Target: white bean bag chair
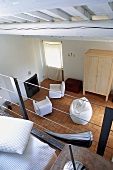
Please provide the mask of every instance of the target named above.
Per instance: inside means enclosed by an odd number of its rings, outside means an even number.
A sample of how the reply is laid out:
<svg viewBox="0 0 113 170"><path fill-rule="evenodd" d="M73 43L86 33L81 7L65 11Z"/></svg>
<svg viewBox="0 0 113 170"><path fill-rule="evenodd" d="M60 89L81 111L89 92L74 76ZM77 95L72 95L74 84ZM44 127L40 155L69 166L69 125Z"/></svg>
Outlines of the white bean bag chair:
<svg viewBox="0 0 113 170"><path fill-rule="evenodd" d="M92 108L90 103L87 98L83 97L78 99L73 100L73 101L70 107L70 116L73 122L75 122L75 123L84 125L88 123L90 121L92 114Z"/></svg>

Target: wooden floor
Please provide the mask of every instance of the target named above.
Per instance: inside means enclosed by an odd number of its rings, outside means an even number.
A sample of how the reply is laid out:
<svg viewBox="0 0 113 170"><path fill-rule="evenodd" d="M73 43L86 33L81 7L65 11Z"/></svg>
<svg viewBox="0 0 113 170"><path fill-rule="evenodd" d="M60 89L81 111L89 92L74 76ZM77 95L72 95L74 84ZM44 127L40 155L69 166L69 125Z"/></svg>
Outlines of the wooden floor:
<svg viewBox="0 0 113 170"><path fill-rule="evenodd" d="M94 94L86 92L85 98L86 97L87 97L91 103L93 111L93 115L90 122L92 122L85 125L78 125L72 122L72 121L69 115L69 109L72 102L75 98L76 97L78 98L83 97L82 92L82 91L79 93L78 94L66 91L65 93L74 97L72 97L65 95L63 98L59 99L50 99L52 103L53 107L53 109L52 113L42 118L35 114L34 111L33 105L31 100L26 100L25 103L25 107L31 111L32 112L28 111L27 112L29 116L29 119L35 122L34 127L40 130L48 129L55 132L60 133L68 133L81 132L91 130L93 134L94 138L94 140L92 146L89 148L94 152L96 152L98 144L101 128L102 123L105 109L105 106L112 107L113 109L112 96L110 96L108 101L106 102L104 96ZM111 130L109 137L107 145L104 156L105 157L109 159L111 159L113 155L113 133ZM40 91L35 95L31 98L39 101L45 98L47 95L48 97L48 90L41 88L40 87ZM57 82L47 79L41 83L41 86L48 88L50 83L55 83ZM13 111L18 113L19 115L21 114L20 110L18 106L14 105L13 107ZM11 112L9 113L11 114L16 117L20 117L19 116L15 116L16 115ZM62 112L55 109L57 109L64 111ZM112 125L112 129L113 131L113 127ZM101 105L103 106L98 106Z"/></svg>

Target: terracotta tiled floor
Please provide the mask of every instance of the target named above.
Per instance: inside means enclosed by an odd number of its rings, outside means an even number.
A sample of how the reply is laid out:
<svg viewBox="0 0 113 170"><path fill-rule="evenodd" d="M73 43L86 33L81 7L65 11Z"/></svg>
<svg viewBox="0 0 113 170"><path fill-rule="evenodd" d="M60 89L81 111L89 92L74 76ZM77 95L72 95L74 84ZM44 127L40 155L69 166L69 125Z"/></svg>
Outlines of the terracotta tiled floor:
<svg viewBox="0 0 113 170"><path fill-rule="evenodd" d="M42 130L45 128L58 133L69 133L80 132L90 130L93 132L94 140L92 145L89 149L93 151L94 152L96 152L98 144L99 137L101 129L103 119L105 108L105 106L112 107L113 107L112 98L112 96L110 96L108 101L106 103L105 98L105 96L98 95L86 92L85 98L86 97L87 97L91 103L93 111L93 115L90 122L92 122L85 125L78 125L72 122L72 121L69 115L69 109L70 105L75 98L74 97L81 98L79 97L83 97L82 92L82 91L79 93L78 94L66 91L65 94L72 95L73 97L72 97L65 95L63 98L59 99L50 99L53 105L53 110L51 114L47 115L43 118L38 116L33 113L28 111L29 119L37 123L39 126L35 125L34 126L39 129ZM111 130L109 137L107 145L105 152L104 157L111 159L113 155L113 133ZM40 87L40 91L37 94L33 96L33 100L34 99L38 101L45 99L46 95L48 96L48 90L41 88ZM55 83L57 82L47 79L41 83L41 86L49 88L49 84L51 83ZM25 103L26 108L34 112L33 106L31 100L26 100ZM13 111L18 112L20 115L20 111L18 107L17 109L17 106L13 106ZM63 111L67 113L60 112L62 111L55 110L55 108ZM43 125L43 129L42 127L39 127ZM112 129L113 131L113 127L112 125ZM101 105L103 106L98 106ZM57 125L60 124L62 125Z"/></svg>

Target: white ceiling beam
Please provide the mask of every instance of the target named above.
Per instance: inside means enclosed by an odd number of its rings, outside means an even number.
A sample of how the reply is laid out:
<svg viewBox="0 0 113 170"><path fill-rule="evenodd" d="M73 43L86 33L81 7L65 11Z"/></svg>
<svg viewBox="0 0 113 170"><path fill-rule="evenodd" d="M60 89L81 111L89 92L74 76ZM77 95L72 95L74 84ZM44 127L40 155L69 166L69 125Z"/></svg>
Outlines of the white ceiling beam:
<svg viewBox="0 0 113 170"><path fill-rule="evenodd" d="M54 18L50 16L38 11L33 12L27 13L27 12L23 14L26 14L30 16L31 16L42 19L43 20L48 21L52 21L53 19Z"/></svg>
<svg viewBox="0 0 113 170"><path fill-rule="evenodd" d="M55 18L59 18L63 20L70 20L70 16L67 14L58 9L51 9L49 10L41 10L41 12L46 13L46 14L51 16Z"/></svg>
<svg viewBox="0 0 113 170"><path fill-rule="evenodd" d="M36 18L31 16L29 16L25 14L20 14L13 16L14 17L22 19L27 21L34 22L38 22L40 21Z"/></svg>
<svg viewBox="0 0 113 170"><path fill-rule="evenodd" d="M62 36L60 37L64 36L68 37L72 36L95 37L95 36L100 37L113 37L113 21L111 20L102 21L92 21L70 22L67 21L65 23L64 21L59 23L52 22L40 23L32 23L14 24L4 24L0 25L0 34L5 34L22 35L29 35L46 36ZM107 29L102 29L103 27ZM7 29L9 30L4 30ZM96 25L96 29L95 27Z"/></svg>
<svg viewBox="0 0 113 170"><path fill-rule="evenodd" d="M62 8L62 10L68 13L72 16L78 16L84 19L85 20L90 20L91 19L91 15L82 7L65 7L67 8Z"/></svg>
<svg viewBox="0 0 113 170"><path fill-rule="evenodd" d="M13 21L3 18L0 18L0 23L6 23L4 22L9 23L13 23Z"/></svg>
<svg viewBox="0 0 113 170"><path fill-rule="evenodd" d="M77 14L78 12L78 16L79 16L85 20L90 20L91 18L91 16L89 12L87 11L82 7L75 7Z"/></svg>
<svg viewBox="0 0 113 170"><path fill-rule="evenodd" d="M59 24L59 28L55 29L47 28L49 29L38 29L38 25L36 30L36 25L38 24L35 24L35 29L31 29L31 30L29 29L25 30L25 27L22 26L20 27L24 29L17 29L16 30L15 25L18 25L16 24L12 24L13 25L11 29L11 26L10 28L11 30L8 29L8 27L9 29L8 25L12 25L11 24L7 24L7 27L6 27L5 23L3 28L3 24L1 25L0 26L0 34L4 34L19 35L34 35L39 37L43 36L47 37L51 37L52 35L53 39L55 37L60 37L58 36L63 37L63 36L68 37L82 37L80 36L85 37L93 37L91 38L98 37L109 37L113 39L113 30L111 29L105 29L90 27L85 28L85 24L83 28L82 24L80 24L81 26L81 28L76 28L76 24L75 23L71 25L74 27L71 29L70 28L70 24L66 24L64 30ZM95 22L96 27L97 26L100 26L100 23ZM19 25L23 25L24 24L17 24ZM112 24L112 29L113 27L113 22ZM5 29L6 29L8 30L2 30ZM90 25L92 25L91 22ZM105 23L104 24L105 26Z"/></svg>
<svg viewBox="0 0 113 170"><path fill-rule="evenodd" d="M20 28L18 29L25 28L31 28L29 29L35 28L39 29L43 28L41 29L55 28L56 30L62 28L69 28L73 27L71 28L75 27L77 29L78 27L82 27L82 30L85 26L85 28L92 27L109 28L113 28L113 20L105 20L97 21L93 21L89 20L91 21L86 22L88 21L72 22L73 21L60 22L47 22L43 23L45 22L41 23L42 22L36 23L27 23L17 24L19 23L11 24L2 24L0 27L1 28L12 28L10 29L15 28Z"/></svg>
<svg viewBox="0 0 113 170"><path fill-rule="evenodd" d="M107 15L108 15L111 20L113 17L113 11L111 7L108 3L104 3L103 2L102 7Z"/></svg>
<svg viewBox="0 0 113 170"><path fill-rule="evenodd" d="M109 4L112 10L113 10L113 2L109 2L108 4Z"/></svg>
<svg viewBox="0 0 113 170"><path fill-rule="evenodd" d="M15 22L24 23L25 21L25 20L18 18L12 17L14 16L11 16L7 17L2 17L2 19L6 19L10 21Z"/></svg>
<svg viewBox="0 0 113 170"><path fill-rule="evenodd" d="M65 8L61 8L61 9L72 16L78 16L78 15L75 8L73 7L63 7Z"/></svg>
<svg viewBox="0 0 113 170"><path fill-rule="evenodd" d="M90 5L87 7L97 15L108 15L111 20L113 17L113 12L112 8L109 3L104 3L100 4L100 3L96 5Z"/></svg>
<svg viewBox="0 0 113 170"><path fill-rule="evenodd" d="M7 34L12 35L24 35L28 37L29 36L42 39L42 38L45 39L47 38L47 40L49 39L50 41L50 39L54 41L54 40L58 41L58 40L62 41L64 39L71 40L71 38L74 39L78 38L77 39L81 37L82 39L87 40L91 38L92 41L97 40L95 41L100 40L101 40L101 38L103 43L103 39L108 39L105 41L109 42L113 41L113 35L111 31L102 30L102 31L98 29L99 30L91 29L84 30L78 29L80 30L73 29L73 33L72 34L72 30L64 30L61 34L62 30L57 30L57 31L55 30L51 32L51 30L49 31L45 31L45 35L42 30L38 31L37 30L33 31L27 31L29 30L25 31L19 30L12 31L14 30L8 31L10 30L4 31L5 30L0 30L0 34L2 35L3 33L3 35Z"/></svg>
<svg viewBox="0 0 113 170"><path fill-rule="evenodd" d="M112 2L113 0L77 0L79 1L75 0L53 0L55 1L51 0L35 0L31 1L25 0L21 0L14 4L14 2L12 1L4 0L6 1L0 0L0 7L1 5L0 12L0 16L4 16L15 15L20 13L36 11L47 9L52 9L66 7L77 6L92 5L100 3L101 5L101 3L105 3Z"/></svg>

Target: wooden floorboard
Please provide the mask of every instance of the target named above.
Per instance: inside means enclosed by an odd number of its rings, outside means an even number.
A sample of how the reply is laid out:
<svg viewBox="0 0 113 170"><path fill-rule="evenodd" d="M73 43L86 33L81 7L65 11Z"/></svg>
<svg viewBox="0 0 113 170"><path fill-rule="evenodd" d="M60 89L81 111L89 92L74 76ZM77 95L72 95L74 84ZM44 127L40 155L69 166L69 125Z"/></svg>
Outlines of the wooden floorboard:
<svg viewBox="0 0 113 170"><path fill-rule="evenodd" d="M37 124L34 124L34 128L39 130L42 131L45 129L58 133L73 133L86 131L91 130L93 134L94 138L93 144L92 145L89 149L96 153L97 149L100 134L104 113L106 105L107 106L113 108L112 97L111 95L106 103L105 98L106 97L99 95L95 94L86 92L85 97L89 98L88 99L92 104L93 114L90 123L89 123L85 125L78 125L73 122L72 121L69 114L69 109L72 102L76 97L78 98L83 97L82 92L78 93L74 93L66 91L65 94L67 94L68 96L65 95L63 98L59 99L50 99L52 103L53 107L53 109L52 113L47 115L43 118L35 114L33 106L32 100L28 100L24 101L25 107L32 111L27 111L30 120L35 122ZM113 133L111 130L107 144L110 148L106 147L104 157L111 159L113 155L113 145ZM40 90L37 94L32 97L32 99L39 101L45 99L46 96L48 96L49 92L47 89L40 88ZM42 86L49 89L50 83L55 83L57 82L47 79L41 83L41 87ZM13 105L12 107L14 112L17 112L20 116L21 114L20 108L17 105ZM8 111L12 116L17 117L21 117L17 115L16 115L10 111ZM58 109L63 111L64 112L58 111L58 110ZM112 126L112 131L113 129L113 124Z"/></svg>

